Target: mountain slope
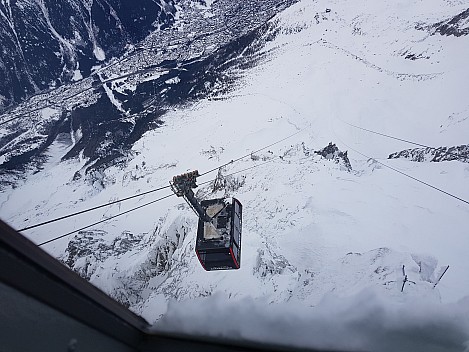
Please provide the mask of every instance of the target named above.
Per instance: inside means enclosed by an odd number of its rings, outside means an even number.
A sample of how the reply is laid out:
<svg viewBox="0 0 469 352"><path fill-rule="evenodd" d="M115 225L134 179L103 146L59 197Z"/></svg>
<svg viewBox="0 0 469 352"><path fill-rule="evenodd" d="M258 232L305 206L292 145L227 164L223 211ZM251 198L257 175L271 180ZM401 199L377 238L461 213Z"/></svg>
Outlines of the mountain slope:
<svg viewBox="0 0 469 352"><path fill-rule="evenodd" d="M137 48L133 47L120 58L113 58L104 67L94 70L92 75L73 84L63 85L55 89L41 93L1 115L0 124L3 128L0 134L0 173L10 175L15 171L40 167L42 161L41 154L61 132L78 136L73 150L63 155L64 160L82 153L88 160L83 172L87 173L94 168L104 168L127 154L135 141L146 131L159 125L161 117L166 111L205 97L219 95L231 89L233 81L246 69L256 64L264 56L256 54L256 48L262 46L265 40L270 40L276 35L260 36L269 32L270 25L264 23L273 15L291 4L294 0L273 0L265 1L251 0L240 5L224 0L205 6L188 1L178 3L178 15L173 27L152 32ZM7 177L6 183L10 184L13 180Z"/></svg>
<svg viewBox="0 0 469 352"><path fill-rule="evenodd" d="M58 2L46 0L29 0L13 1L7 0L0 3L0 38L3 48L0 58L0 108L22 100L26 97L45 89L52 88L90 74L92 66L97 65L108 57L116 56L122 53L127 45L136 43L145 38L148 33L155 28L164 28L173 23L176 12L173 2L146 0L133 3L123 0L111 2L99 0L88 1L72 0Z"/></svg>
<svg viewBox="0 0 469 352"><path fill-rule="evenodd" d="M397 302L423 296L435 303L457 301L469 294L467 235L469 206L382 166L375 159L462 198L469 199L469 165L463 160L418 163L405 159L387 159L389 155L410 147L402 142L353 128L351 124L436 147L468 145L469 107L464 89L469 73L466 62L469 36L443 35L432 28L468 10L458 1L409 2L405 6L392 2L336 1L300 1L269 21L269 30L259 32L255 40L229 60L242 56L252 48L262 58L233 82L232 90L201 96L162 114L160 128L148 130L133 144L123 163L92 170L83 178L73 177L88 162L85 154L60 162L60 158L75 147L73 140L56 140L48 147L42 172L28 174L24 184L2 190L1 216L17 228L166 185L173 175L195 169L206 171L289 136L286 140L221 169L228 187L214 192L211 183L200 187L198 197L236 196L244 205L241 270L207 273L200 267L194 252L196 218L187 205L175 196L43 247L99 287L152 322L166 312L168 299L185 300L222 292L235 301L247 296L268 303L296 301L305 306L317 305L326 292L347 297L368 286L376 287L382 299ZM171 193L164 192L139 198L76 218L26 232L36 244ZM332 141L347 154L353 169L317 154ZM444 266L451 265L441 282L433 288ZM403 264L412 283L404 284ZM208 92L221 89L207 81ZM213 173L199 181L204 182L217 176ZM225 175L252 167L252 169L229 176ZM227 75L238 72L236 64Z"/></svg>

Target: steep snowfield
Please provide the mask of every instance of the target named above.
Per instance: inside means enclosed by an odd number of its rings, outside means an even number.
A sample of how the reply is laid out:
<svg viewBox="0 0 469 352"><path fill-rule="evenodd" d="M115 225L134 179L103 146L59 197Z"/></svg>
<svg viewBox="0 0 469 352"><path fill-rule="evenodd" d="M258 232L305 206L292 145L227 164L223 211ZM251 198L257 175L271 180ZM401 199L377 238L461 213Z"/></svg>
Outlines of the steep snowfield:
<svg viewBox="0 0 469 352"><path fill-rule="evenodd" d="M91 177L72 180L85 161L55 161L53 148L70 148L70 143L56 142L49 150L50 158L43 171L29 176L23 185L1 193L1 217L18 228L166 185L172 176L195 169L205 171L296 133L293 137L222 169L223 176L250 167L256 167L228 177L229 189L212 193L209 183L199 188L199 197L235 196L244 204L241 270L207 273L200 267L194 252L196 217L180 198L171 197L81 233L44 245L44 249L68 263L93 283L153 323L166 312L169 299L187 300L219 293L242 304L244 298L265 303L294 301L296 306L316 306L325 294L332 292L339 297L355 295L368 286L374 287L380 305L401 304L400 311L422 296L434 304L453 303L469 295L469 229L469 205L401 175L363 156L360 152L468 201L469 164L460 162L418 163L407 160L385 160L391 153L411 147L407 144L359 130L347 123L435 147L468 144L469 129L469 103L465 86L468 79L469 36L442 36L425 28L466 10L467 3L455 1L413 1L398 3L391 1L302 1L270 21L281 32L263 50L274 49L268 60L248 72L233 92L218 100L206 100L165 114L162 127L146 133L133 148L134 154L125 169L119 164ZM38 243L171 193L169 189L26 232L30 239ZM342 165L313 153L332 141L348 154L353 168L350 172ZM451 266L436 288L434 284L445 265ZM187 315L200 302L185 303ZM81 251L78 255L65 250L73 237L71 248ZM215 178L216 172L199 179L199 183ZM402 289L404 265L409 280ZM182 319L178 310L175 319ZM405 58L412 54L418 59Z"/></svg>

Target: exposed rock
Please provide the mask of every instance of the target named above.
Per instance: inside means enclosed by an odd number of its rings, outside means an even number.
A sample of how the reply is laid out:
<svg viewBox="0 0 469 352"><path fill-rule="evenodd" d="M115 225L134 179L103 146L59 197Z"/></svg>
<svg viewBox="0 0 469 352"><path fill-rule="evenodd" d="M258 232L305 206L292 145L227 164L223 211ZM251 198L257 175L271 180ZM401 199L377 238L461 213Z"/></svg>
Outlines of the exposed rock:
<svg viewBox="0 0 469 352"><path fill-rule="evenodd" d="M315 153L329 160L333 160L338 164L339 164L347 169L347 171L351 171L352 167L346 151L344 152L340 151L336 145L331 142L330 141L329 145L322 149L313 153Z"/></svg>
<svg viewBox="0 0 469 352"><path fill-rule="evenodd" d="M159 280L163 280L174 264L175 260L174 254L184 241L188 231L188 225L183 221L164 229L158 226L152 234L140 234L136 235L129 232L124 232L109 242L109 233L102 231L82 231L69 242L63 262L82 277L104 290L112 297L128 307L142 301L143 291L152 283L151 279L161 275ZM108 272L104 267L113 267L114 271ZM147 254L143 257L138 255L145 250ZM126 265L121 266L120 262L127 263ZM135 263L129 267L128 263Z"/></svg>
<svg viewBox="0 0 469 352"><path fill-rule="evenodd" d="M437 33L441 35L461 37L469 34L469 28L467 25L469 22L469 7L468 9L451 18L445 20L432 25L424 25L420 24L416 26L417 29L429 31L432 35Z"/></svg>
<svg viewBox="0 0 469 352"><path fill-rule="evenodd" d="M462 145L458 146L451 147L427 148L420 148L408 149L398 152L393 153L389 155L388 159L392 159L403 158L418 162L434 162L451 161L455 160L468 163L469 161L469 145Z"/></svg>

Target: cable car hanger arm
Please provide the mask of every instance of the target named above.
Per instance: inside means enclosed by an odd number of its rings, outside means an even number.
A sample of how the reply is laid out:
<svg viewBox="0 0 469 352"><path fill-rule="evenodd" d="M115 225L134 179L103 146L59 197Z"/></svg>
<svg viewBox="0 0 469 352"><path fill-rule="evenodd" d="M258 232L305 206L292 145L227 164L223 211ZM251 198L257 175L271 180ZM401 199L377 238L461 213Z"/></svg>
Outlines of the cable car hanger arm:
<svg viewBox="0 0 469 352"><path fill-rule="evenodd" d="M212 222L212 217L208 216L206 212L199 202L196 198L192 188L197 188L196 179L200 175L197 169L191 172L180 175L174 176L172 182L170 182L171 188L175 194L179 197L183 197L185 200L195 212L198 216L201 219L205 222Z"/></svg>

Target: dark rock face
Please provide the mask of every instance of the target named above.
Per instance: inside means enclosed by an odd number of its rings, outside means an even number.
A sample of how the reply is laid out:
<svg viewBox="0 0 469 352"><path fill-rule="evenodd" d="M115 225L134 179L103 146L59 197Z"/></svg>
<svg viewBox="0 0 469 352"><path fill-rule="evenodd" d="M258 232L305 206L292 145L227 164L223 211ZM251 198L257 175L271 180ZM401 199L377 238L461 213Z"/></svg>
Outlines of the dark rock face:
<svg viewBox="0 0 469 352"><path fill-rule="evenodd" d="M450 36L451 35L459 37L460 36L464 36L469 34L469 27L463 28L463 24L467 23L469 20L469 9L468 9L448 20L438 23L434 26L434 30L442 35Z"/></svg>
<svg viewBox="0 0 469 352"><path fill-rule="evenodd" d="M463 162L469 163L469 145L461 145L459 146L448 147L430 148L419 148L409 149L394 153L389 155L388 159L392 159L403 158L418 162L426 162L424 161L434 162L451 161L455 160Z"/></svg>
<svg viewBox="0 0 469 352"><path fill-rule="evenodd" d="M326 147L318 151L313 152L329 160L333 160L338 164L343 165L348 171L352 171L352 167L346 151L344 152L340 151L338 147L334 144L331 141Z"/></svg>
<svg viewBox="0 0 469 352"><path fill-rule="evenodd" d="M418 25L416 29L426 30L433 34L437 33L441 35L461 37L469 34L469 27L465 26L469 20L469 7L468 9L451 18L437 23L432 25Z"/></svg>
<svg viewBox="0 0 469 352"><path fill-rule="evenodd" d="M156 27L165 28L173 22L176 10L173 1L145 0L134 1L128 0L115 0L111 2L104 0L25 0L11 1L0 2L0 40L2 47L0 54L0 109L22 100L36 92L68 82L73 78L74 71L79 69L84 76L89 75L92 66L97 64L106 57L119 55L126 45L138 42Z"/></svg>

